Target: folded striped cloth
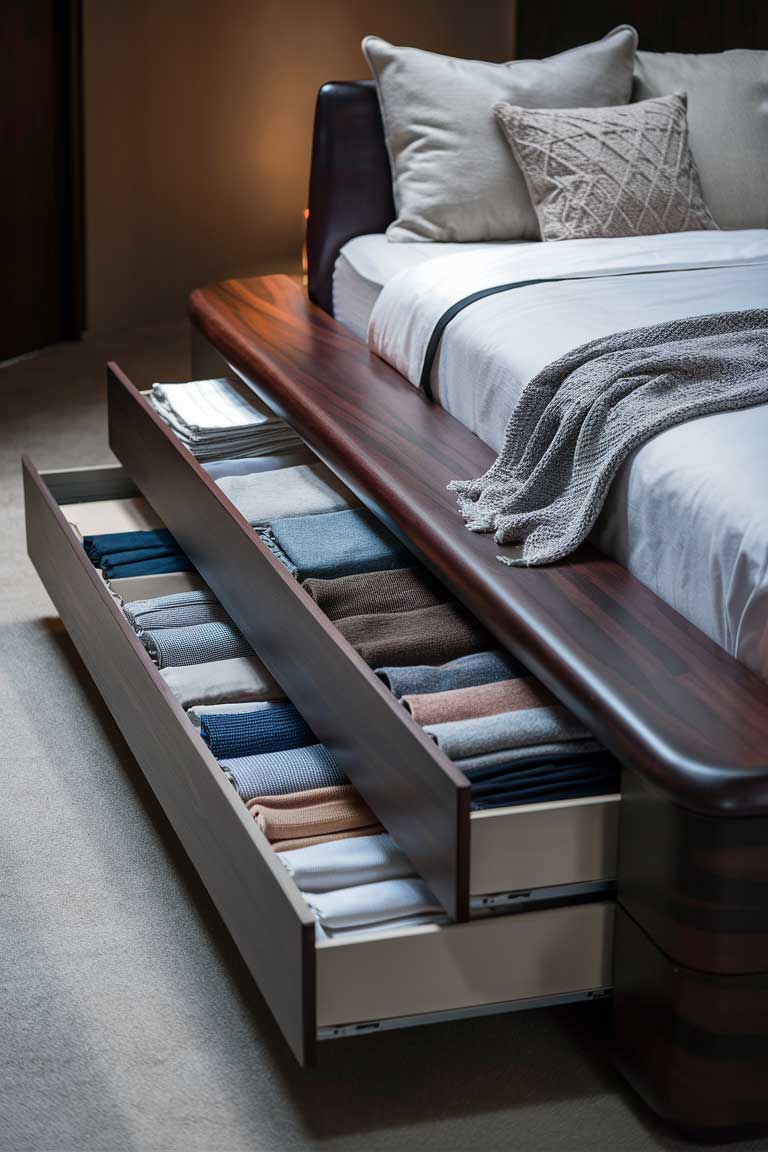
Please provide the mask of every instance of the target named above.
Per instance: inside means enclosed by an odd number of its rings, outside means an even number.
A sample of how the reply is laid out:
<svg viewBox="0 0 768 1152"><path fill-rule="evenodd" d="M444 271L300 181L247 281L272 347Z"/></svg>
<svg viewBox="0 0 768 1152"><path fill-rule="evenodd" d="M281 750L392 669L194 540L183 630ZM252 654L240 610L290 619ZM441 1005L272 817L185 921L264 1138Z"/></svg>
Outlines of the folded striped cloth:
<svg viewBox="0 0 768 1152"><path fill-rule="evenodd" d="M238 702L219 704L195 705L187 709L187 716L194 725L199 728L204 715L221 715L261 710L272 706L270 701L239 701Z"/></svg>
<svg viewBox="0 0 768 1152"><path fill-rule="evenodd" d="M505 749L511 749L550 742L578 739L589 735L585 727L562 706L554 706L508 711L494 715L424 726L424 731L435 739L441 750L453 761Z"/></svg>
<svg viewBox="0 0 768 1152"><path fill-rule="evenodd" d="M312 464L303 464L245 475L232 475L219 478L216 483L246 519L253 525L266 525L277 519L302 515L314 515L338 511L353 507L359 503L353 493L328 469L318 461Z"/></svg>
<svg viewBox="0 0 768 1152"><path fill-rule="evenodd" d="M330 932L341 930L355 929L418 917L422 923L425 917L441 919L445 916L444 910L424 883L415 877L354 886L333 891L308 894L307 900L322 928Z"/></svg>
<svg viewBox="0 0 768 1152"><path fill-rule="evenodd" d="M278 796L261 796L248 801L247 807L276 851L287 850L281 846L293 840L319 836L329 836L345 832L366 829L367 834L377 834L384 831L357 791L350 785L325 787Z"/></svg>
<svg viewBox="0 0 768 1152"><path fill-rule="evenodd" d="M210 589L201 589L187 591L146 599L137 600L124 603L122 609L130 624L136 630L186 626L221 620L230 620L227 614Z"/></svg>
<svg viewBox="0 0 768 1152"><path fill-rule="evenodd" d="M336 626L369 665L376 667L389 664L412 664L419 659L438 663L487 647L489 638L482 626L462 607L453 601L405 612L362 615L336 620Z"/></svg>
<svg viewBox="0 0 768 1152"><path fill-rule="evenodd" d="M185 710L194 706L247 701L272 701L285 699L285 694L264 665L255 655L247 657L212 661L200 664L162 669L160 673Z"/></svg>
<svg viewBox="0 0 768 1152"><path fill-rule="evenodd" d="M421 726L530 708L537 708L557 705L557 699L535 678L528 676L475 687L450 690L443 692L403 696L401 702Z"/></svg>
<svg viewBox="0 0 768 1152"><path fill-rule="evenodd" d="M388 833L338 840L281 853L280 859L301 891L316 893L413 876L415 871L409 860Z"/></svg>
<svg viewBox="0 0 768 1152"><path fill-rule="evenodd" d="M303 588L331 620L352 616L380 613L395 613L433 606L448 599L448 593L422 569L404 568L343 576L335 579L310 578L304 581Z"/></svg>
<svg viewBox="0 0 768 1152"><path fill-rule="evenodd" d="M179 627L141 631L138 636L151 657L159 668L199 665L209 662L248 656L253 653L251 647L242 635L230 621L213 621L208 623Z"/></svg>
<svg viewBox="0 0 768 1152"><path fill-rule="evenodd" d="M310 577L335 578L346 575L406 567L413 561L410 551L381 525L371 513L363 509L350 509L314 516L296 516L273 520L268 537L276 546L278 558L285 555L300 581Z"/></svg>
<svg viewBox="0 0 768 1152"><path fill-rule="evenodd" d="M169 572L193 570L193 566L167 529L155 529L93 535L83 537L83 546L89 558L94 565L101 568L105 576L109 579Z"/></svg>
<svg viewBox="0 0 768 1152"><path fill-rule="evenodd" d="M216 758L240 757L300 748L316 742L316 738L295 707L289 703L273 705L253 711L238 712L227 714L206 714L202 716L200 726L202 736Z"/></svg>
<svg viewBox="0 0 768 1152"><path fill-rule="evenodd" d="M248 801L261 796L273 797L348 784L348 780L324 745L318 742L303 747L234 757L220 757L219 762L243 800Z"/></svg>
<svg viewBox="0 0 768 1152"><path fill-rule="evenodd" d="M401 667L380 667L376 669L376 674L397 698L408 695L434 693L473 687L529 675L528 670L511 656L500 651L493 650L473 653L437 666L425 664Z"/></svg>

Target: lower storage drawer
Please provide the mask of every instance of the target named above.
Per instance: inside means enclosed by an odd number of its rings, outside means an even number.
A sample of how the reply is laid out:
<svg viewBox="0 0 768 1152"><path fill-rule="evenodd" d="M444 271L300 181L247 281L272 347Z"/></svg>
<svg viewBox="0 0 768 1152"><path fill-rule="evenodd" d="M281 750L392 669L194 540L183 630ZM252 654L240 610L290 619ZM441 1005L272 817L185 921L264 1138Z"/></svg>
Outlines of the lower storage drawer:
<svg viewBox="0 0 768 1152"><path fill-rule="evenodd" d="M127 623L112 592L86 556L70 517L84 533L154 525L160 522L121 469L90 469L42 475L24 460L28 551L73 641L240 950L298 1061L311 1062L317 1039L455 1015L507 1010L544 1001L577 999L599 994L610 984L613 907L605 902L574 904L503 916L484 914L466 923L374 931L329 939L317 938L313 913ZM139 577L143 594L151 594L151 577ZM199 577L187 574L181 579L193 587Z"/></svg>

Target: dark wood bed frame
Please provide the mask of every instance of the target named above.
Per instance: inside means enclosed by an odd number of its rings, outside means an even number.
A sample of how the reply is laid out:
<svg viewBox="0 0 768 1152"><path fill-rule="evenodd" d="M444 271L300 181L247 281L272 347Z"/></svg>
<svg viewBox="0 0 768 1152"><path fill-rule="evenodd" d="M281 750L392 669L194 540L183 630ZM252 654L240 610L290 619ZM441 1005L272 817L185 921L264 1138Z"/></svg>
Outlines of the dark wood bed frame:
<svg viewBox="0 0 768 1152"><path fill-rule="evenodd" d="M429 401L332 318L332 270L340 246L355 235L383 231L393 216L390 175L375 93L368 83L338 83L322 88L316 114L308 238L310 301L295 281L281 276L221 283L191 295L192 324L387 524L409 542L427 566L600 737L624 765L618 875L614 1013L616 1058L623 1072L654 1110L690 1132L710 1135L764 1128L768 1119L768 686L629 575L621 566L587 546L563 563L536 570L508 569L496 561L499 548L490 537L466 533L446 485L451 478L478 475L494 456L471 432Z"/></svg>

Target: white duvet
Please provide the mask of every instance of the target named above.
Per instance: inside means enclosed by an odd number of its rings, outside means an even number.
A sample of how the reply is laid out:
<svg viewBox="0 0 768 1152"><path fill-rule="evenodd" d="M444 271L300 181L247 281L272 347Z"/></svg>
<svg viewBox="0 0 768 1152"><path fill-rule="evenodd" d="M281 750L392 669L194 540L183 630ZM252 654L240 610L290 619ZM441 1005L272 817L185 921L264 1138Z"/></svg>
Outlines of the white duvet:
<svg viewBox="0 0 768 1152"><path fill-rule="evenodd" d="M368 333L370 346L417 386L429 339L441 315L458 300L489 287L533 279L554 280L491 295L467 306L446 327L432 368L432 389L440 404L496 450L500 447L508 419L526 383L543 367L574 347L611 333L693 315L768 306L768 230L681 233L663 236L497 246L428 260L388 278L372 310ZM694 420L660 434L633 453L616 480L592 539L665 601L768 681L768 405Z"/></svg>

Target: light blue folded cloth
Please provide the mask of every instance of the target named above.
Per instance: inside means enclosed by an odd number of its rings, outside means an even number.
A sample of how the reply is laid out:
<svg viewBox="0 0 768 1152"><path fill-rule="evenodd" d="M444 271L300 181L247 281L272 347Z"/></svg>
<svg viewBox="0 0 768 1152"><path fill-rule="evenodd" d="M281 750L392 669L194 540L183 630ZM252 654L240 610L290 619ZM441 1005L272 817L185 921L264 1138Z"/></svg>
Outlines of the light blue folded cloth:
<svg viewBox="0 0 768 1152"><path fill-rule="evenodd" d="M366 928L391 922L418 918L419 923L444 917L444 910L422 880L414 877L353 886L321 893L308 894L307 900L322 928L329 932Z"/></svg>
<svg viewBox="0 0 768 1152"><path fill-rule="evenodd" d="M299 580L311 577L334 578L354 574L406 567L414 561L409 550L384 528L369 511L361 509L350 509L311 516L295 516L273 520L271 527L271 537L279 550L287 556Z"/></svg>
<svg viewBox="0 0 768 1152"><path fill-rule="evenodd" d="M501 651L483 651L458 658L440 665L423 665L395 667L381 667L376 669L376 674L399 700L402 696L432 693L479 686L530 675L527 669L513 657Z"/></svg>
<svg viewBox="0 0 768 1152"><path fill-rule="evenodd" d="M246 801L257 797L284 795L324 787L348 784L348 780L324 745L317 743L305 747L256 755L222 758L219 763L234 785L242 799Z"/></svg>
<svg viewBox="0 0 768 1152"><path fill-rule="evenodd" d="M132 601L122 604L123 612L135 630L180 627L229 619L227 614L210 589L201 589L187 591L151 598Z"/></svg>
<svg viewBox="0 0 768 1152"><path fill-rule="evenodd" d="M493 715L424 726L424 731L435 739L442 751L453 761L506 749L512 749L552 742L579 739L590 735L584 725L563 707L557 706L510 711Z"/></svg>
<svg viewBox="0 0 768 1152"><path fill-rule="evenodd" d="M300 890L307 892L325 892L337 889L415 876L413 865L388 833L356 837L330 841L279 853L277 857L288 870Z"/></svg>

